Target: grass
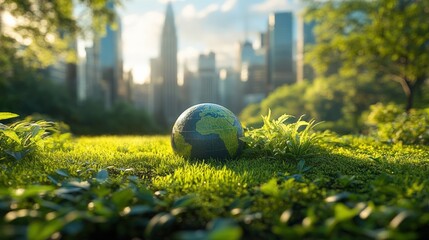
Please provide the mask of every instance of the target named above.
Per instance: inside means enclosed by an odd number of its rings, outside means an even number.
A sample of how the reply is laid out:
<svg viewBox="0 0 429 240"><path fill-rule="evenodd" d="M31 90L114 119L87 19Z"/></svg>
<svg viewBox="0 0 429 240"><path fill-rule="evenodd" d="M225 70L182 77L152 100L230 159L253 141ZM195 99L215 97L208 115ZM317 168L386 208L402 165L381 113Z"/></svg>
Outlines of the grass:
<svg viewBox="0 0 429 240"><path fill-rule="evenodd" d="M183 159L173 153L167 136L149 137L81 137L64 144L60 148L42 151L39 155L19 161L3 160L0 164L0 214L5 216L0 222L0 238L29 239L63 238L68 239L105 237L121 239L134 237L144 239L229 239L330 238L414 239L423 238L429 234L429 189L425 186L429 185L429 146L389 145L383 144L369 138L349 136L340 137L336 136L326 137L318 145L318 153L301 159L278 158L244 155L240 159L226 161L210 160L199 161Z"/></svg>

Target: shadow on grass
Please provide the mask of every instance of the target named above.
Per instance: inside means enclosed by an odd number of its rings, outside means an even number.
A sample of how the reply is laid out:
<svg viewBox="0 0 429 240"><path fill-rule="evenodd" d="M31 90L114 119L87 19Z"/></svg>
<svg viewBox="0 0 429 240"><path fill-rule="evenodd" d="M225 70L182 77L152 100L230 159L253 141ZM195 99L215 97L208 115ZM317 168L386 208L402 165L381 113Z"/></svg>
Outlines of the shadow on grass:
<svg viewBox="0 0 429 240"><path fill-rule="evenodd" d="M226 168L234 172L238 175L248 175L250 179L249 182L251 186L256 186L264 183L275 177L299 174L312 181L323 179L329 187L349 190L347 191L359 192L367 187L368 184L381 176L391 175L399 179L403 178L419 180L423 178L429 174L429 161L427 151L417 151L410 154L404 153L399 149L395 149L393 146L382 144L375 146L370 143L357 146L355 144L341 143L330 143L317 147L314 155L297 159L275 158L268 156L258 156L252 157L245 153L240 158L228 160L208 159L204 160L188 159L187 162L192 165L204 163L217 170ZM408 146L407 149L413 149L413 147Z"/></svg>

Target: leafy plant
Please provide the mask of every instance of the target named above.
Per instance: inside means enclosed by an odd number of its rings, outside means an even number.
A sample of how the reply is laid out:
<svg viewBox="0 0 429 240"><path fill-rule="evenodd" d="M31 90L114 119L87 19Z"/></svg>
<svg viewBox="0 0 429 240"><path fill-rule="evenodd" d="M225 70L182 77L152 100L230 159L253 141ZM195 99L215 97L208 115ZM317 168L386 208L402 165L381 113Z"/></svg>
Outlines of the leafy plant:
<svg viewBox="0 0 429 240"><path fill-rule="evenodd" d="M113 239L130 239L134 238L147 239L163 239L176 229L179 222L186 222L187 208L192 208L193 196L189 195L178 198L173 201L164 200L162 194L154 193L141 184L136 176L127 176L118 181L109 176L108 170L101 169L88 179L78 177L72 177L63 170L58 170L48 177L56 185L34 185L16 189L0 189L0 214L5 215L4 219L0 219L0 239L10 237L28 239L49 239L59 235L66 239L106 238ZM9 231L1 231L3 227Z"/></svg>
<svg viewBox="0 0 429 240"><path fill-rule="evenodd" d="M367 123L371 128L370 130L371 134L375 136L382 141L396 143L400 142L406 144L429 144L429 112L424 110L411 109L409 112L405 113L400 110L402 110L399 106L392 104L385 105L383 104L379 103L371 106L371 111L368 117Z"/></svg>
<svg viewBox="0 0 429 240"><path fill-rule="evenodd" d="M314 127L318 125L315 120L305 121L302 116L295 122L290 122L293 116L289 115L282 115L276 120L271 120L271 111L269 111L267 116L262 116L263 122L263 126L260 128L248 130L245 135L241 140L245 142L250 150L250 151L259 153L270 157L281 158L286 157L296 159L302 157L309 156L315 153L316 144L322 136L313 131Z"/></svg>
<svg viewBox="0 0 429 240"><path fill-rule="evenodd" d="M18 121L9 125L0 124L0 160L10 157L16 160L20 160L29 154L35 152L37 148L54 147L59 147L58 143L62 143L70 138L70 134L66 133L61 133L60 128L61 124L42 120L36 121L32 121L29 119ZM0 120L3 120L17 117L19 115L6 112L2 112L0 115Z"/></svg>

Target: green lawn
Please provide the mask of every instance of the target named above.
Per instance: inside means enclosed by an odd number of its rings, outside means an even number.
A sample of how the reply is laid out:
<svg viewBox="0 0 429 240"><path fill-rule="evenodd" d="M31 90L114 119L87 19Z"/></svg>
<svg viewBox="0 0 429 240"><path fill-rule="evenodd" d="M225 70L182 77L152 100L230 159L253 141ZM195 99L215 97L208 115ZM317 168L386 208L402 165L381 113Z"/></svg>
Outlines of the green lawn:
<svg viewBox="0 0 429 240"><path fill-rule="evenodd" d="M81 137L65 143L60 148L43 152L19 161L11 160L0 160L0 216L0 239L45 239L50 237L68 239L225 239L292 239L296 238L327 239L367 238L380 239L420 239L429 236L429 146L387 145L365 138L347 136L343 137L326 137L319 146L318 153L314 156L295 160L245 156L236 160L223 161L211 160L200 161L183 159L172 152L169 136L152 137Z"/></svg>

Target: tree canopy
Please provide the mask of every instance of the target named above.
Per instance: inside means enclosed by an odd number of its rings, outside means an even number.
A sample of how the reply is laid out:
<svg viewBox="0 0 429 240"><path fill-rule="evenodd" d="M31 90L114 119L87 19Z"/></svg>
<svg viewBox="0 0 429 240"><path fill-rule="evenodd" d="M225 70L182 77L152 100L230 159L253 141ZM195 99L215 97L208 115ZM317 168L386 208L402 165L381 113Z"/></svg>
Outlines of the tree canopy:
<svg viewBox="0 0 429 240"><path fill-rule="evenodd" d="M325 1L312 1L306 12L307 20L312 20L318 23L316 28L317 42L306 56L307 62L311 59L311 63L318 74L327 76L341 72L354 77L369 71L376 73L376 79L386 78L399 83L407 98L406 109L407 111L413 107L415 93L429 77L429 1L419 0L402 0L344 1L329 0Z"/></svg>
<svg viewBox="0 0 429 240"><path fill-rule="evenodd" d="M120 4L119 0L77 0L73 1L69 0L41 0L37 1L27 0L0 0L0 12L7 21L0 21L0 62L3 67L0 69L3 73L11 70L17 57L27 66L44 67L52 63L55 59L54 57L61 56L67 61L72 61L75 55L70 51L76 43L76 37L86 32L91 29L97 30L106 23L113 21L115 14L107 4ZM98 16L93 19L92 16Z"/></svg>

